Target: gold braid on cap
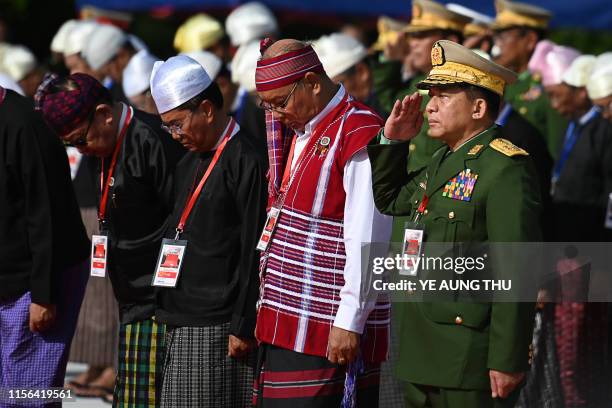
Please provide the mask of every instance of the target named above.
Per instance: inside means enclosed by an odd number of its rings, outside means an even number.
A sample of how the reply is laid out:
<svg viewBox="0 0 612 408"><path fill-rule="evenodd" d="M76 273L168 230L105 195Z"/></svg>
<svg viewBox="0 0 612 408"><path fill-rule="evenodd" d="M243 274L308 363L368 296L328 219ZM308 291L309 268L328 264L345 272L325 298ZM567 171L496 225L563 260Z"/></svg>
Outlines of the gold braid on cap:
<svg viewBox="0 0 612 408"><path fill-rule="evenodd" d="M416 31L422 31L439 29L444 30L450 30L459 32L463 32L464 24L456 22L438 15L424 11L423 11L421 6L417 4L413 4L412 13L412 19L410 23L406 28L407 32Z"/></svg>
<svg viewBox="0 0 612 408"><path fill-rule="evenodd" d="M505 81L502 78L467 65L448 61L442 65L433 67L424 83L434 83L438 80L442 83L462 82L488 89L502 96L504 92Z"/></svg>
<svg viewBox="0 0 612 408"><path fill-rule="evenodd" d="M496 17L493 27L498 29L502 28L518 26L519 27L528 27L545 29L548 25L548 17L543 17L539 18L522 15L506 9L499 12Z"/></svg>

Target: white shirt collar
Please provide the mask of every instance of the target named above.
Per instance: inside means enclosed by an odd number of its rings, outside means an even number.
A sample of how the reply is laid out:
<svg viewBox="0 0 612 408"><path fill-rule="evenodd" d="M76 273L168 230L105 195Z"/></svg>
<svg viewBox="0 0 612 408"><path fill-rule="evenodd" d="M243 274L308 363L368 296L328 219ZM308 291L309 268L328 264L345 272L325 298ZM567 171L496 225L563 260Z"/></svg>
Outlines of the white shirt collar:
<svg viewBox="0 0 612 408"><path fill-rule="evenodd" d="M315 128L324 117L341 103L345 96L346 92L345 88L340 84L339 88L334 96L322 111L318 113L315 117L308 122L305 126L304 132L295 131L299 137L312 134L313 129Z"/></svg>

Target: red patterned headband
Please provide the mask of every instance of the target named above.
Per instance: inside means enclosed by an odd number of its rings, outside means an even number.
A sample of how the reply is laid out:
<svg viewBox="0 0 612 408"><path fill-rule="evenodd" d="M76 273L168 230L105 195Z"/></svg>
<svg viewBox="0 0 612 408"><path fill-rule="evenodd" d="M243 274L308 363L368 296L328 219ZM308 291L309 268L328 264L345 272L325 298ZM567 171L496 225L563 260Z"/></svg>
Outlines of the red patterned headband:
<svg viewBox="0 0 612 408"><path fill-rule="evenodd" d="M53 131L60 136L64 136L72 131L91 114L98 103L102 100L110 101L111 99L109 92L101 83L94 78L86 74L78 73L66 77L76 83L76 89L72 90L58 91L50 91L54 86L63 79L57 76L50 76L45 78L37 90L35 97L35 108L41 111L46 122Z"/></svg>
<svg viewBox="0 0 612 408"><path fill-rule="evenodd" d="M294 83L303 78L307 72L323 73L324 69L319 59L312 46L309 45L302 49L286 53L275 57L264 59L260 59L257 63L255 78L257 92L272 90L283 87ZM262 44L262 54L269 47L270 43Z"/></svg>

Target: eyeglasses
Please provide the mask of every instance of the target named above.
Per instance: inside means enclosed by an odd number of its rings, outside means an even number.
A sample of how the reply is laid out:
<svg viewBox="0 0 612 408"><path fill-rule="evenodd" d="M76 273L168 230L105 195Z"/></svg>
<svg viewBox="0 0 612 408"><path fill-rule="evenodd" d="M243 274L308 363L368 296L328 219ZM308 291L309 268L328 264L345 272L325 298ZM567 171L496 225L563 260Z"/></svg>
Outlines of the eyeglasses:
<svg viewBox="0 0 612 408"><path fill-rule="evenodd" d="M272 111L281 111L285 110L285 109L288 104L298 85L301 81L301 80L296 82L291 90L285 99L281 104L275 106L262 100L259 104L259 107L265 110Z"/></svg>
<svg viewBox="0 0 612 408"><path fill-rule="evenodd" d="M93 120L95 116L95 108L89 116L88 123L88 124L86 129L82 135L75 140L73 141L63 141L64 146L69 147L80 147L85 146L88 144L87 137L88 133L93 122Z"/></svg>
<svg viewBox="0 0 612 408"><path fill-rule="evenodd" d="M174 134L181 135L185 134L184 130L183 129L185 125L185 122L184 122L180 124L174 124L170 125L163 123L161 124L161 128L165 131L170 134ZM190 111L186 118L185 119L189 118L189 122L188 123L190 124L193 111Z"/></svg>

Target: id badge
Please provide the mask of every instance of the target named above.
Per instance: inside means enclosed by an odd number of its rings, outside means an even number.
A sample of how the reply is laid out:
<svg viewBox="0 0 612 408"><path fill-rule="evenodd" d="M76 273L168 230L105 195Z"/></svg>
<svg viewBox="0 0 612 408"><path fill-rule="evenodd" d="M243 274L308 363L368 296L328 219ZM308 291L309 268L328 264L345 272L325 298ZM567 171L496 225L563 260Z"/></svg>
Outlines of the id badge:
<svg viewBox="0 0 612 408"><path fill-rule="evenodd" d="M181 269L184 256L187 244L187 240L181 240L163 239L160 253L158 259L152 283L152 286L165 287L176 287Z"/></svg>
<svg viewBox="0 0 612 408"><path fill-rule="evenodd" d="M412 222L406 222L404 232L402 250L402 259L401 266L398 272L401 275L412 276L416 276L419 268L420 260L419 261L422 251L422 247L424 236L424 229L423 225Z"/></svg>
<svg viewBox="0 0 612 408"><path fill-rule="evenodd" d="M96 277L100 277L104 278L106 275L107 264L108 244L108 236L104 235L93 235L91 241L92 244L90 260L91 260L90 267L90 275Z"/></svg>
<svg viewBox="0 0 612 408"><path fill-rule="evenodd" d="M269 212L264 229L263 230L256 248L261 251L265 251L268 247L277 224L280 213L280 208L272 207Z"/></svg>
<svg viewBox="0 0 612 408"><path fill-rule="evenodd" d="M608 229L612 229L612 193L610 193L607 207L605 223L605 228Z"/></svg>

